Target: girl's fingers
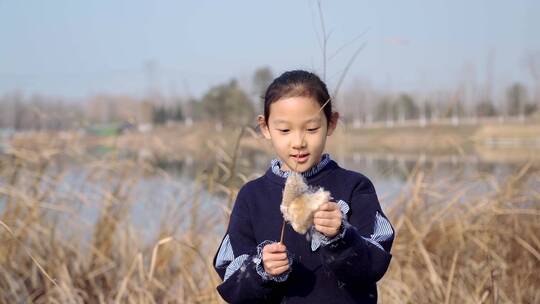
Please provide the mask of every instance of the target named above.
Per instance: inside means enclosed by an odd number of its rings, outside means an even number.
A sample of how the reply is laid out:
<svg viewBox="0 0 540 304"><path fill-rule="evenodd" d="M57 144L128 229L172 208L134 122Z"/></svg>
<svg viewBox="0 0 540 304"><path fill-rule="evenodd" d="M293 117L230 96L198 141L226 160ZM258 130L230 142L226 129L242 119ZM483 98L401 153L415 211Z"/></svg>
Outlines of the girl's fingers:
<svg viewBox="0 0 540 304"><path fill-rule="evenodd" d="M315 225L315 229L321 232L333 233L339 230L340 226L327 226Z"/></svg>
<svg viewBox="0 0 540 304"><path fill-rule="evenodd" d="M341 218L341 211L335 211L331 212L325 211L318 211L314 213L314 218L332 219L333 218Z"/></svg>
<svg viewBox="0 0 540 304"><path fill-rule="evenodd" d="M274 261L268 264L272 265L268 268L274 269L285 266L289 264L288 261L289 260L284 260L286 261Z"/></svg>
<svg viewBox="0 0 540 304"><path fill-rule="evenodd" d="M264 268L267 273L275 275L277 273L281 273L285 271L289 268L289 262L290 261L287 260L283 261L275 261L263 262L263 264Z"/></svg>
<svg viewBox="0 0 540 304"><path fill-rule="evenodd" d="M341 221L341 217L342 217L341 211L336 203L332 202L328 202L321 205L318 209L314 214L314 219L318 219L335 220Z"/></svg>
<svg viewBox="0 0 540 304"><path fill-rule="evenodd" d="M274 269L272 275L279 275L283 273L289 269L289 265L287 263L287 265L279 267Z"/></svg>
<svg viewBox="0 0 540 304"><path fill-rule="evenodd" d="M263 252L263 261L278 261L287 260L287 254L285 253L277 253L279 254L272 253L264 254Z"/></svg>
<svg viewBox="0 0 540 304"><path fill-rule="evenodd" d="M315 226L315 229L321 233L328 237L333 237L337 235L339 231L339 228L332 228L321 226Z"/></svg>
<svg viewBox="0 0 540 304"><path fill-rule="evenodd" d="M272 243L267 245L263 247L263 253L267 252L268 253L275 253L286 252L286 246L280 243Z"/></svg>
<svg viewBox="0 0 540 304"><path fill-rule="evenodd" d="M321 233L328 237L334 237L339 231L340 227L342 223L342 216L341 211L336 203L330 202L321 205L318 210L314 214L314 221L315 229Z"/></svg>
<svg viewBox="0 0 540 304"><path fill-rule="evenodd" d="M341 223L341 219L326 219L316 218L314 219L314 223L316 226L320 226L332 228L336 228L340 227Z"/></svg>
<svg viewBox="0 0 540 304"><path fill-rule="evenodd" d="M324 203L317 209L320 211L332 211L338 209L338 207L336 203L332 202L326 202L328 203Z"/></svg>

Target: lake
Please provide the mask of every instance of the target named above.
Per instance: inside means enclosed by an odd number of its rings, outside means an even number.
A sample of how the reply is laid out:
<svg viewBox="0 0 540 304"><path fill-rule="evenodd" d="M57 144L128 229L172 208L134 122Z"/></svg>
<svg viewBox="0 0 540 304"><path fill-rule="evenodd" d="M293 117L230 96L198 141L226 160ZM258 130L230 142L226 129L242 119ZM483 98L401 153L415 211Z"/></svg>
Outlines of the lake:
<svg viewBox="0 0 540 304"><path fill-rule="evenodd" d="M60 158L49 164L40 185L41 192L48 193L43 202L49 211L49 215L59 219L62 223L74 228L66 232L75 234L89 232L106 209L137 230L146 238L153 239L159 231L189 231L194 229L194 223L207 223L217 236L222 234L227 220L227 196L218 191L209 192L205 178L210 174L203 169L216 168L216 164L199 162L197 155L185 154L174 161L160 160L150 171L138 162L129 160L130 156L126 153L128 160L119 160L116 164L105 160L111 152L107 150L98 152L89 160ZM362 173L370 178L375 186L383 208L398 207L400 199L407 196L411 188L410 174L416 169L424 171L424 182L443 185L443 189L451 189L452 184L462 188L473 185L467 192L478 194L492 190L496 183L516 172L527 163L527 158L491 159L475 154L461 154L398 153L355 150L342 153L337 152L331 155L342 167ZM271 156L264 152L252 150L242 150L238 170L250 179L260 176L267 169ZM30 183L34 173L22 171L18 178L20 183ZM1 174L0 179L0 189L8 186L9 175ZM4 208L8 196L0 196L0 212ZM232 188L239 188L242 183L237 181ZM4 161L4 169L9 168L9 161ZM118 192L112 199L111 192Z"/></svg>

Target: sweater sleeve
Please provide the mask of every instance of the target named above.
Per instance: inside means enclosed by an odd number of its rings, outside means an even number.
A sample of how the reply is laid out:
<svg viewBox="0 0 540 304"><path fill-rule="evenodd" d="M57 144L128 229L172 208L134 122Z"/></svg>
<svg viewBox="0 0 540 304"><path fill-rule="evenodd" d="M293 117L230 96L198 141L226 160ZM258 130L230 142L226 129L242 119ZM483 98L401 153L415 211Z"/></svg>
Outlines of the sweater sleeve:
<svg viewBox="0 0 540 304"><path fill-rule="evenodd" d="M214 266L217 272L224 282L216 287L222 298L229 303L245 303L262 302L270 299L273 295L273 290L276 284L286 280L288 273L281 276L271 276L265 273L263 268L261 274L261 250L265 243L257 244L256 240L253 234L252 225L249 216L249 211L243 199L243 194L240 190L232 212L227 232L214 258Z"/></svg>
<svg viewBox="0 0 540 304"><path fill-rule="evenodd" d="M382 211L376 194L372 184L368 179L366 183L354 191L350 203L350 213L348 221L344 219L341 237L332 243L322 246L321 251L321 258L324 265L331 270L342 283L348 284L357 282L374 283L381 279L388 267L391 259L390 251L394 237L394 231L390 223Z"/></svg>

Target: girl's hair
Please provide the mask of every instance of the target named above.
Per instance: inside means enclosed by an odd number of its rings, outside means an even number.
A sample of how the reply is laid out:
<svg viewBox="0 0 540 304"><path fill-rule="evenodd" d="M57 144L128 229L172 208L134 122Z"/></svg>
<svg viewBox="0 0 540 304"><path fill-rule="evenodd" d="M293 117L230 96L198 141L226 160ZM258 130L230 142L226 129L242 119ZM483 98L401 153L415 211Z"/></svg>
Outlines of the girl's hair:
<svg viewBox="0 0 540 304"><path fill-rule="evenodd" d="M275 102L283 98L296 97L309 97L315 99L321 107L326 103L323 110L328 123L330 122L332 111L332 107L329 94L326 85L316 74L302 70L294 70L285 72L278 77L274 79L267 89L264 98L264 115L265 121L267 124L270 114L270 105Z"/></svg>

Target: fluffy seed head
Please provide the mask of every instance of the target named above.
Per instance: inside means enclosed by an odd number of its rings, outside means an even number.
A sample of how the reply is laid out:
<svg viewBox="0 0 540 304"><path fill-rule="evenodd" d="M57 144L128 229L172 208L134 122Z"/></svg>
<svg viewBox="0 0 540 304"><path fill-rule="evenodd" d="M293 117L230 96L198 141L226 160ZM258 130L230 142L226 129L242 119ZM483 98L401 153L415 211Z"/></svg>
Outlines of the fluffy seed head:
<svg viewBox="0 0 540 304"><path fill-rule="evenodd" d="M326 191L322 188L315 189L309 187L303 177L297 173L291 172L287 179L283 193L283 198L280 208L285 220L289 222L295 231L304 235L313 224L313 214L322 204L330 200L330 192Z"/></svg>

